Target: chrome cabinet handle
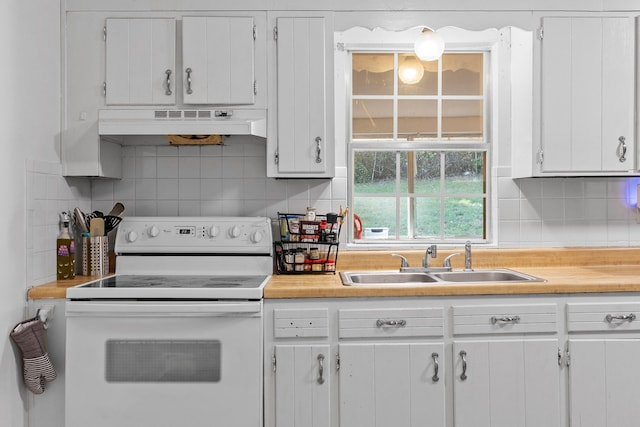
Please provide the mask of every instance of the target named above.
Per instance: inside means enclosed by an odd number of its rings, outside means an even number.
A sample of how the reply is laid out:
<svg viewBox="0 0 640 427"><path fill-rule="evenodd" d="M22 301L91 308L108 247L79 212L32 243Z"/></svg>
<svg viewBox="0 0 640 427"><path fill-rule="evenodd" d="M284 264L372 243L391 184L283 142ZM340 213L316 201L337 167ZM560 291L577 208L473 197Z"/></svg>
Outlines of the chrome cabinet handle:
<svg viewBox="0 0 640 427"><path fill-rule="evenodd" d="M459 352L459 354L462 360L462 372L460 376L460 380L464 381L468 378L466 374L467 369L467 365L466 356L467 355L466 351L463 350Z"/></svg>
<svg viewBox="0 0 640 427"><path fill-rule="evenodd" d="M323 365L324 359L324 355L320 353L317 357L318 363L319 361L318 376L317 383L322 385L325 381L323 377L324 369Z"/></svg>
<svg viewBox="0 0 640 427"><path fill-rule="evenodd" d="M439 357L438 353L434 352L433 352L431 356L433 360L434 364L434 374L432 377L432 381L434 382L438 382L439 380L439 375L438 377L439 369L439 363L438 359Z"/></svg>
<svg viewBox="0 0 640 427"><path fill-rule="evenodd" d="M168 96L172 95L171 84L171 79L170 79L172 72L169 68L165 71L166 77L165 83L166 85L166 89L165 94Z"/></svg>
<svg viewBox="0 0 640 427"><path fill-rule="evenodd" d="M190 68L186 68L186 72L187 76L186 81L187 79L187 91L186 89L187 94L192 94L193 92L192 88L191 87L191 82L192 84L191 77L192 69Z"/></svg>
<svg viewBox="0 0 640 427"><path fill-rule="evenodd" d="M315 161L316 163L320 163L322 162L321 153L321 146L322 138L318 136L318 137L315 138L316 146L316 157Z"/></svg>
<svg viewBox="0 0 640 427"><path fill-rule="evenodd" d="M398 327L402 327L406 326L406 320L386 320L378 319L376 322L376 326L380 328L383 327L387 326Z"/></svg>
<svg viewBox="0 0 640 427"><path fill-rule="evenodd" d="M510 323L512 324L519 323L520 319L520 317L516 315L517 316L506 316L500 317L492 316L490 320L491 320L491 324L495 325L497 323Z"/></svg>
<svg viewBox="0 0 640 427"><path fill-rule="evenodd" d="M620 136L618 139L619 142L616 150L616 154L618 158L621 163L626 161L626 151L627 153L626 139L624 136Z"/></svg>
<svg viewBox="0 0 640 427"><path fill-rule="evenodd" d="M605 316L605 320L609 323L611 323L614 321L626 321L631 322L635 320L636 320L636 315L633 313L631 313L627 315L614 315L608 314Z"/></svg>

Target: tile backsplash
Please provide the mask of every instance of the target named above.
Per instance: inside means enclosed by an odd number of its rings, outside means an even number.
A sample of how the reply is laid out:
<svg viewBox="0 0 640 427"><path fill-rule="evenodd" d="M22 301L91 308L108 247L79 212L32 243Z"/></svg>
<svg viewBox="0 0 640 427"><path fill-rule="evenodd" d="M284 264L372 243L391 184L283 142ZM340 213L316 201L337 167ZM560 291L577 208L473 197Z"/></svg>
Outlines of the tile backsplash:
<svg viewBox="0 0 640 427"><path fill-rule="evenodd" d="M315 206L319 212L337 211L341 205L346 207L346 168L339 168L335 179L296 179L282 180L266 177L265 139L250 137L232 137L223 145L189 146L123 146L123 180L93 180L92 185L93 209L109 210L115 200L125 203L127 215L146 216L262 216L277 217L277 212L305 212L307 206Z"/></svg>

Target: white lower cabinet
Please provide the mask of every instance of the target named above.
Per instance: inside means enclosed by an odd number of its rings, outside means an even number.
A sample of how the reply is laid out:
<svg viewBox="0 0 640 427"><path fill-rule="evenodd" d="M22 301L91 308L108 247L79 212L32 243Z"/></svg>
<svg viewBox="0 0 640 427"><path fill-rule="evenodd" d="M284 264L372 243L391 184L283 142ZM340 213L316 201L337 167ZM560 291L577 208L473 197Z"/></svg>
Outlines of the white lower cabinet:
<svg viewBox="0 0 640 427"><path fill-rule="evenodd" d="M636 426L640 422L640 296L636 294L469 296L453 297L360 298L265 300L264 427L594 427Z"/></svg>
<svg viewBox="0 0 640 427"><path fill-rule="evenodd" d="M445 427L444 344L440 343L359 343L339 345L340 365L339 373L340 417L340 426L386 426L403 427L432 426Z"/></svg>
<svg viewBox="0 0 640 427"><path fill-rule="evenodd" d="M274 352L275 390L275 426L282 427L305 426L310 427L330 427L330 374L331 369L329 347L328 345L277 345Z"/></svg>
<svg viewBox="0 0 640 427"><path fill-rule="evenodd" d="M500 340L454 341L453 346L454 368L453 380L454 384L454 427L533 427L542 426L549 427L560 426L560 369L557 358L558 350L558 341L555 337L548 339L510 339Z"/></svg>

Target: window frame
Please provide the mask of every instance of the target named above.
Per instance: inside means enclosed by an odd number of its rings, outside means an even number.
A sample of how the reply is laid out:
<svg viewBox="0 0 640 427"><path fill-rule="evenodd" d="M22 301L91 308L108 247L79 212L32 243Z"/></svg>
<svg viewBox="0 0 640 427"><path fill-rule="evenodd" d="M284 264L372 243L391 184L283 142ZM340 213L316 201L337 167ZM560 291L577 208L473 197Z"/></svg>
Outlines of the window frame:
<svg viewBox="0 0 640 427"><path fill-rule="evenodd" d="M345 138L347 161L347 191L348 205L353 206L354 196L354 153L358 151L447 151L473 151L485 153L484 192L477 195L484 198L484 234L482 238L470 239L474 243L491 244L494 240L494 223L496 218L494 185L495 173L492 166L497 152L496 130L497 124L496 97L497 79L499 70L497 66L497 39L490 37L475 37L464 30L456 29L470 36L457 39L452 43L447 43L445 53L483 53L484 58L483 107L483 142L458 141L443 139L435 142L433 139L407 142L392 140L387 142L352 140L352 104L353 100L351 79L352 73L352 53L396 53L394 58L395 70L398 64L398 54L411 52L412 48L410 43L339 43L339 49L345 53L344 70L346 79L345 88L345 101L346 115ZM469 239L465 238L444 238L444 212L441 206L441 221L440 237L385 239L381 240L371 239L355 239L353 231L354 224L349 223L347 243L353 247L398 246L409 247L433 242L459 244ZM456 97L443 95L440 89L437 96L438 102ZM442 191L433 197L441 199L448 196ZM393 100L401 100L404 96L394 92ZM396 206L396 228L401 220ZM439 62L439 85L441 80L442 66ZM395 197L403 196L396 188ZM394 127L394 137L398 130ZM398 80L397 72L393 79ZM464 99L473 98L465 95ZM442 169L441 176L445 173Z"/></svg>

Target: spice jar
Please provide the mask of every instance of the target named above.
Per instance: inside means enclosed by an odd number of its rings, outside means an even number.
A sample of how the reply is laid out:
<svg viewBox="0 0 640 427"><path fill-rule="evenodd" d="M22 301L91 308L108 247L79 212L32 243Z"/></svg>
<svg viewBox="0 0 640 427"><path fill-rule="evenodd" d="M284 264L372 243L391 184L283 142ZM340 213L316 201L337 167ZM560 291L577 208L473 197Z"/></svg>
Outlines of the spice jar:
<svg viewBox="0 0 640 427"><path fill-rule="evenodd" d="M305 259L304 251L302 248L298 248L296 251L294 259L295 265L295 271L304 271L304 267Z"/></svg>
<svg viewBox="0 0 640 427"><path fill-rule="evenodd" d="M316 209L313 207L307 207L307 209L306 220L311 221L315 221L316 217Z"/></svg>
<svg viewBox="0 0 640 427"><path fill-rule="evenodd" d="M320 259L320 255L319 250L317 247L311 247L309 250L309 259L312 260L318 260Z"/></svg>

